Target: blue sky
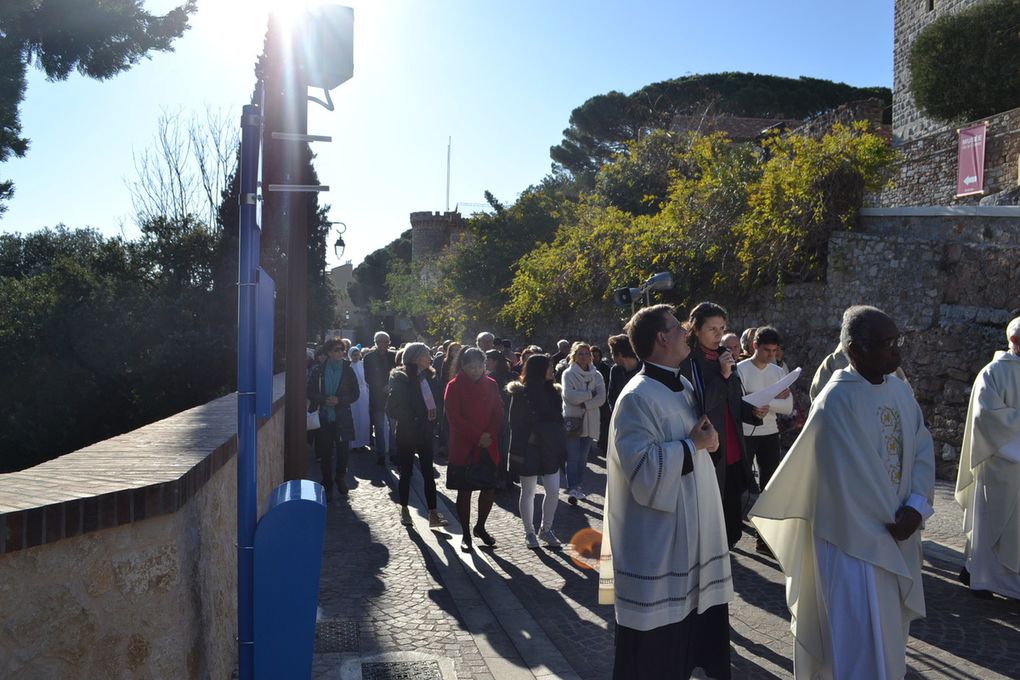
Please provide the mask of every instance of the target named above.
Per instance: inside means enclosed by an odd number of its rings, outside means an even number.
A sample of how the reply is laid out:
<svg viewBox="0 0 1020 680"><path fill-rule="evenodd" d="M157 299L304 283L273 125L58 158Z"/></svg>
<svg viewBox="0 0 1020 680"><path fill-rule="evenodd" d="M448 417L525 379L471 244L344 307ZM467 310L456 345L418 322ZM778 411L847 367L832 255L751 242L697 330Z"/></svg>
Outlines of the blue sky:
<svg viewBox="0 0 1020 680"><path fill-rule="evenodd" d="M715 3L668 0L616 2L561 0L375 0L343 3L355 7L355 71L353 79L333 91L334 113L310 105L309 133L332 135L333 144L316 144L318 177L332 188L320 200L331 205L331 219L347 223L345 258L357 262L407 229L410 211L445 209L447 137L452 136L451 203L482 203L485 189L507 203L550 171L549 147L559 142L572 110L592 96L614 90L629 93L650 83L689 74L734 71L830 79L860 86L892 85L893 1L846 2L733 0ZM160 112L202 113L208 107L238 114L253 88L253 65L262 47L267 11L277 0L201 0L192 27L171 53L157 54L111 81L99 82L73 76L66 82L49 83L33 68L22 110L23 133L32 140L28 155L0 166L0 178L15 180L16 193L0 223L0 232L25 232L62 223L72 227L91 226L108 235L137 236L127 184L136 178L133 156L151 146ZM175 3L164 0L147 0L149 11L161 12Z"/></svg>

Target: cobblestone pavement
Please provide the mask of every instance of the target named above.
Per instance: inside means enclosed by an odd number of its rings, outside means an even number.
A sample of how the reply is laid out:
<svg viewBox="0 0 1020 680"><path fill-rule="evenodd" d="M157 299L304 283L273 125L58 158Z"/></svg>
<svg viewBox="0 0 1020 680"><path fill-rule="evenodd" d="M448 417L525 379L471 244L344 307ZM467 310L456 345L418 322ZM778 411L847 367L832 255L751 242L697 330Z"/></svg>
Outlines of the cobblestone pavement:
<svg viewBox="0 0 1020 680"><path fill-rule="evenodd" d="M498 541L496 548L462 553L452 494L445 489L442 464L437 466L441 510L452 521L448 532L429 531L419 475L411 492L416 524L411 530L400 525L395 498L395 470L376 466L372 454L352 454L350 498L333 502L328 511L315 666L316 679L378 677L423 678L609 678L613 644L612 607L597 605L597 574L571 545L561 550L528 550L517 513L518 492L500 492L486 527ZM961 514L952 498L952 486L938 483L935 514L926 529L924 573L928 618L913 623L908 651L909 678L1020 678L1020 603L1000 598L990 601L974 599L956 580L962 561ZM781 575L775 562L755 553L753 539L746 534L731 555L736 597L730 607L734 678L792 678L792 643ZM585 529L601 530L601 511L605 481L604 458L592 454L585 489L590 497L576 506L560 503L553 528L564 541Z"/></svg>

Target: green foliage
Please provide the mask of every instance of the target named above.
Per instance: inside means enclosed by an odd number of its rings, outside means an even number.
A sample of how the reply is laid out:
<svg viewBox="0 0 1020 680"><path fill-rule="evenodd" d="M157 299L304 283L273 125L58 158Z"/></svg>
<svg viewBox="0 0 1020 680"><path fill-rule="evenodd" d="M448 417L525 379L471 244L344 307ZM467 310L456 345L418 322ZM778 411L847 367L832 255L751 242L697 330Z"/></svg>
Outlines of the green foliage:
<svg viewBox="0 0 1020 680"><path fill-rule="evenodd" d="M690 137L686 145L675 145L667 166L686 170L670 174L668 194L657 211L639 215L620 209L598 194L588 197L576 211L574 220L562 223L553 242L541 245L520 259L501 318L528 332L540 324L572 315L594 302L609 304L614 288L637 285L655 271L669 271L675 274L676 286L665 298L684 307L708 295L723 301L758 291L759 286L814 279L824 274L825 246L832 229L850 228L865 192L877 189L893 154L889 146L860 123L851 128L838 127L820 140L793 135L769 140L763 151L750 144L733 144L722 134ZM644 150L637 143L615 162L632 168ZM608 166L603 175L616 171Z"/></svg>
<svg viewBox="0 0 1020 680"><path fill-rule="evenodd" d="M721 73L689 76L651 84L629 95L615 92L594 96L573 111L562 142L551 148L550 154L555 164L572 175L585 187L592 187L597 171L616 155L625 152L627 143L638 140L650 130L668 130L676 116L728 115L746 117L804 119L853 100L879 98L891 105L891 93L888 88L857 88L841 83L803 77L796 79L747 73Z"/></svg>
<svg viewBox="0 0 1020 680"><path fill-rule="evenodd" d="M613 161L601 167L596 177L595 192L610 205L633 214L655 214L660 210L669 190L671 180L678 176L691 176L696 170L685 162L688 158L682 153L690 146L690 135L656 130L639 140L627 142L626 151L616 156Z"/></svg>
<svg viewBox="0 0 1020 680"><path fill-rule="evenodd" d="M910 54L911 88L915 101L931 117L945 121L973 120L1005 111L1020 106L1020 0L990 0L935 20L918 35Z"/></svg>
<svg viewBox="0 0 1020 680"><path fill-rule="evenodd" d="M865 193L880 190L885 169L893 160L893 151L884 140L867 132L867 125L861 122L849 127L835 125L831 133L818 140L793 135L773 138L764 145L770 160L764 164L759 178L749 187L748 209L734 228L739 239L738 256L743 266L741 282L750 289L761 285L817 280L824 276L828 241L832 231L852 229Z"/></svg>
<svg viewBox="0 0 1020 680"><path fill-rule="evenodd" d="M0 163L12 156L22 157L28 149L28 140L21 137L20 105L25 95L27 66L34 62L52 81L65 80L73 70L86 77L104 80L130 68L152 51L171 51L173 42L188 28L188 18L197 8L196 0L187 0L160 17L145 11L140 0L6 0L0 13L0 153ZM0 203L14 194L12 182L0 182ZM6 206L0 205L0 215Z"/></svg>
<svg viewBox="0 0 1020 680"><path fill-rule="evenodd" d="M202 223L188 222L180 225L149 224L139 242L105 238L94 231L59 228L26 235L0 235L0 419L0 473L20 469L172 414L226 392L234 374L233 332L234 316L211 282L217 239Z"/></svg>
<svg viewBox="0 0 1020 680"><path fill-rule="evenodd" d="M411 259L411 230L407 229L398 239L369 254L353 271L353 280L348 286L348 293L353 303L360 307L369 307L374 303L378 304L391 298L391 294L387 282L388 274L401 263L409 263Z"/></svg>

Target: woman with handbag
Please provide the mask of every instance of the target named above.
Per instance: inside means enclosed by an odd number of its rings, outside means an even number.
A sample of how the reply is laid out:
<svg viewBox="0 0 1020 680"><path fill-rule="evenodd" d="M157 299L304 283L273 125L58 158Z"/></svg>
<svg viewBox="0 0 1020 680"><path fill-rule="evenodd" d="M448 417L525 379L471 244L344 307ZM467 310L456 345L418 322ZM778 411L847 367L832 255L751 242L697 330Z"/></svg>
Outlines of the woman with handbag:
<svg viewBox="0 0 1020 680"><path fill-rule="evenodd" d="M509 412L510 434L510 470L520 475L521 489L519 509L525 531L525 542L530 549L540 548L539 538L550 548L560 547L561 543L551 530L558 502L559 472L566 459L566 440L561 409L561 394L554 382L554 369L547 354L534 354L525 363L520 382L511 382L506 389L511 398ZM536 536L534 520L534 502L539 476L545 490L539 532Z"/></svg>
<svg viewBox="0 0 1020 680"><path fill-rule="evenodd" d="M315 430L315 454L319 461L326 498L331 502L333 495L334 483L342 496L349 494L346 479L349 453L349 444L355 435L351 405L359 398L359 389L356 377L344 355L346 350L340 340L332 340L325 345L328 361L313 368L308 377L306 389L311 408L319 411L320 427ZM333 474L334 448L336 452L336 470Z"/></svg>
<svg viewBox="0 0 1020 680"><path fill-rule="evenodd" d="M598 441L600 430L600 408L606 400L606 390L602 376L592 363L592 355L589 343L579 341L573 344L567 360L569 365L562 375L562 411L567 439L566 477L568 492L568 501L573 505L588 497L582 490L584 472L587 466L588 456L594 442Z"/></svg>
<svg viewBox="0 0 1020 680"><path fill-rule="evenodd" d="M434 371L431 367L431 358L428 347L422 343L415 342L408 345L402 352L401 361L402 365L392 370L389 380L389 392L386 404L386 414L396 422L395 431L399 477L398 488L401 522L405 526L412 526L412 519L408 508L415 453L418 455L423 480L430 528L441 528L449 523L437 510L437 496L433 463L433 439L437 418L437 407L438 397Z"/></svg>
<svg viewBox="0 0 1020 680"><path fill-rule="evenodd" d="M445 412L449 427L447 487L457 491L456 506L463 534L461 548L465 552L472 550L472 534L489 547L494 546L496 541L485 529L485 523L494 501L495 490L499 483L500 456L498 446L498 437L503 421L503 404L496 382L485 375L485 355L479 348L467 348L461 352L458 359L459 369L447 386L445 396ZM469 534L471 494L479 490L477 522Z"/></svg>

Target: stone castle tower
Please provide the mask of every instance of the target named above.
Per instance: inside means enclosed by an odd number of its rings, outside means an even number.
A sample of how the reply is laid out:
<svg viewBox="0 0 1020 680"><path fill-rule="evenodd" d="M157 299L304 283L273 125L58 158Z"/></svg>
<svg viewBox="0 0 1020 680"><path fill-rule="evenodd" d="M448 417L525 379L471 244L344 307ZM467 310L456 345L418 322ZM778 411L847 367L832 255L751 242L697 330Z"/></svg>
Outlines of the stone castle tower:
<svg viewBox="0 0 1020 680"><path fill-rule="evenodd" d="M986 0L895 0L894 29L893 134L894 142L898 144L920 137L946 127L944 123L935 122L925 116L918 110L910 90L910 52L916 38L921 31L937 18L956 13Z"/></svg>
<svg viewBox="0 0 1020 680"><path fill-rule="evenodd" d="M459 212L438 212L424 211L410 213L410 219L412 230L412 261L417 262L438 254L451 244L464 236L467 224Z"/></svg>

